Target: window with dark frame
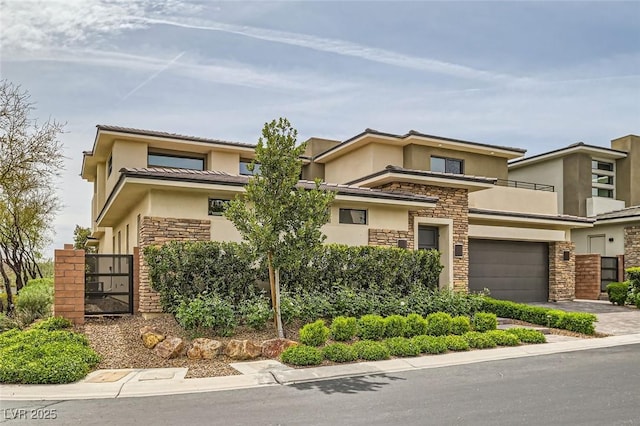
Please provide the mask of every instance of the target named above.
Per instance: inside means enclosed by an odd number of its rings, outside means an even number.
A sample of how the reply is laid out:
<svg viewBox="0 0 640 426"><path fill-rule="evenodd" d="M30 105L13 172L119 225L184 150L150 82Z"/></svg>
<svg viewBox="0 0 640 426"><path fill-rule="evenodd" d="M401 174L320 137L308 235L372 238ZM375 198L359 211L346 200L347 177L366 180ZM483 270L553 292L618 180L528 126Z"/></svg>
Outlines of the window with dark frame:
<svg viewBox="0 0 640 426"><path fill-rule="evenodd" d="M339 223L346 224L358 224L367 225L367 210L361 209L347 209L339 208Z"/></svg>
<svg viewBox="0 0 640 426"><path fill-rule="evenodd" d="M195 170L204 170L205 157L201 156L193 156L178 154L160 153L148 152L148 167L160 167L175 168Z"/></svg>
<svg viewBox="0 0 640 426"><path fill-rule="evenodd" d="M108 160L107 163L107 167L108 175L107 174L108 178L111 174L112 172L113 163L112 159L112 155L111 155Z"/></svg>
<svg viewBox="0 0 640 426"><path fill-rule="evenodd" d="M434 172L448 173L455 174L464 174L463 160L450 158L432 156L430 160L430 170Z"/></svg>
<svg viewBox="0 0 640 426"><path fill-rule="evenodd" d="M247 176L251 176L256 175L260 173L260 165L259 163L255 163L253 169L254 170L249 170L249 166L252 162L252 160L249 160L241 159L239 165L239 174L242 175Z"/></svg>
<svg viewBox="0 0 640 426"><path fill-rule="evenodd" d="M226 199L210 198L208 200L208 215L213 216L221 216L224 212L224 211L230 200Z"/></svg>
<svg viewBox="0 0 640 426"><path fill-rule="evenodd" d="M614 192L615 188L615 166L613 162L601 160L592 159L591 163L592 173L592 197L614 198L615 194Z"/></svg>

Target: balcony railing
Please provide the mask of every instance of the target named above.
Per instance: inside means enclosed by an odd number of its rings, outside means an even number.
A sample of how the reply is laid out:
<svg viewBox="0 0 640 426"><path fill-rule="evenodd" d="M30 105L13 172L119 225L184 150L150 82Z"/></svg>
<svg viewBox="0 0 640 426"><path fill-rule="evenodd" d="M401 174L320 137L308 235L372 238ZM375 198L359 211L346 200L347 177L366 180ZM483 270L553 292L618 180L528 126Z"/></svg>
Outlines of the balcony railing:
<svg viewBox="0 0 640 426"><path fill-rule="evenodd" d="M554 186L552 185L542 184L527 182L501 179L497 179L495 184L499 186L503 186L517 188L536 190L542 191L555 192Z"/></svg>

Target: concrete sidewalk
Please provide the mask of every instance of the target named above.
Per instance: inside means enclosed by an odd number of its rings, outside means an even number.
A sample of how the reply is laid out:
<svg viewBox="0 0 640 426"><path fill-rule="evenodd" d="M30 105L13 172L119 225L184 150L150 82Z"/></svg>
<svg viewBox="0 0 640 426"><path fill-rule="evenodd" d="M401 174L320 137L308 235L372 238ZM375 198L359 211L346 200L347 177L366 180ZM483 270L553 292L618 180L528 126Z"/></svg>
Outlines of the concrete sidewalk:
<svg viewBox="0 0 640 426"><path fill-rule="evenodd" d="M382 361L347 364L299 369L293 369L273 360L237 363L234 367L245 374L233 376L185 379L187 368L150 369L144 370L99 370L92 373L80 382L62 385L0 385L0 400L62 400L137 397L218 391L267 386L287 385L297 383L355 376L377 375L410 370L433 368L525 357L635 344L640 344L640 333L599 338L562 340L552 343L460 352L411 358L401 358Z"/></svg>

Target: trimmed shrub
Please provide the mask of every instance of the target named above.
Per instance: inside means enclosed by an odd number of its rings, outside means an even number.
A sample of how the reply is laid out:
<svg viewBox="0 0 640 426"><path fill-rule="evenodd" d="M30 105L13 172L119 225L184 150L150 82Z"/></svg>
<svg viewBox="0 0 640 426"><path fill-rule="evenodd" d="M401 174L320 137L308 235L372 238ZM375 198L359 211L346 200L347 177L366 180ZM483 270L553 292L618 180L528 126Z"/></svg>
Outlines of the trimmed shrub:
<svg viewBox="0 0 640 426"><path fill-rule="evenodd" d="M300 342L305 345L312 346L320 346L326 343L330 333L330 329L326 326L324 320L318 320L314 322L305 325L300 329L299 334Z"/></svg>
<svg viewBox="0 0 640 426"><path fill-rule="evenodd" d="M372 361L388 359L390 357L390 353L388 347L381 342L374 341L368 340L362 340L353 344L352 346L355 351L360 359Z"/></svg>
<svg viewBox="0 0 640 426"><path fill-rule="evenodd" d="M424 335L420 335L412 338L412 342L417 346L421 353L434 354L440 354L446 352L448 348L446 341L444 336L435 337L435 336Z"/></svg>
<svg viewBox="0 0 640 426"><path fill-rule="evenodd" d="M530 329L522 328L510 328L505 330L508 333L514 334L522 343L546 343L546 338L543 333L539 331Z"/></svg>
<svg viewBox="0 0 640 426"><path fill-rule="evenodd" d="M636 293L640 293L640 266L636 266L638 267L634 267L626 268L625 271L628 275L631 286L636 290Z"/></svg>
<svg viewBox="0 0 640 426"><path fill-rule="evenodd" d="M385 323L384 318L378 315L364 315L359 319L358 324L358 335L361 339L366 340L380 340L384 337L385 329Z"/></svg>
<svg viewBox="0 0 640 426"><path fill-rule="evenodd" d="M459 335L449 335L444 338L448 349L452 351L466 351L470 349L470 346L467 340L463 336Z"/></svg>
<svg viewBox="0 0 640 426"><path fill-rule="evenodd" d="M441 312L448 313L453 316L461 316L459 315L471 316L476 312L481 310L483 306L483 301L486 296L481 293L469 293L457 292L449 290L440 290L421 287L416 287L411 290L407 296L407 303L409 311L426 316L432 313Z"/></svg>
<svg viewBox="0 0 640 426"><path fill-rule="evenodd" d="M473 330L477 331L482 333L491 330L495 330L497 327L497 316L493 313L477 312L473 317L471 321Z"/></svg>
<svg viewBox="0 0 640 426"><path fill-rule="evenodd" d="M311 323L312 324L307 324L300 329L300 342L306 345L311 346L320 346L324 345L329 337L330 330L328 326L324 325L324 320L318 320Z"/></svg>
<svg viewBox="0 0 640 426"><path fill-rule="evenodd" d="M484 333L489 337L499 346L516 346L520 344L520 341L516 335L512 333L508 333L503 330L491 330Z"/></svg>
<svg viewBox="0 0 640 426"><path fill-rule="evenodd" d="M444 336L449 334L451 330L452 321L452 317L447 313L441 312L429 314L426 318L427 324L427 334L433 336Z"/></svg>
<svg viewBox="0 0 640 426"><path fill-rule="evenodd" d="M451 330L451 334L456 335L462 335L467 332L471 331L471 322L469 317L465 316L457 316L452 319Z"/></svg>
<svg viewBox="0 0 640 426"><path fill-rule="evenodd" d="M237 325L235 315L230 303L215 295L201 296L189 301L183 301L179 306L175 315L176 319L181 326L187 330L191 330L212 329L221 336L229 336L233 334L234 329Z"/></svg>
<svg viewBox="0 0 640 426"><path fill-rule="evenodd" d="M593 324L597 320L596 316L592 314L569 312L562 312L557 310L507 301L485 298L483 308L484 311L495 313L498 317L510 318L545 326L549 326L549 321L555 321L557 328L561 328L586 334L594 334L595 330ZM549 318L549 311L553 311Z"/></svg>
<svg viewBox="0 0 640 426"><path fill-rule="evenodd" d="M406 318L406 322L405 337L412 337L420 335L425 335L427 332L427 321L419 314L414 313L410 314Z"/></svg>
<svg viewBox="0 0 640 426"><path fill-rule="evenodd" d="M627 298L629 290L629 284L625 282L623 283L617 282L613 282L607 285L606 289L609 299L612 304L616 304L622 306L626 303Z"/></svg>
<svg viewBox="0 0 640 426"><path fill-rule="evenodd" d="M301 366L318 365L322 363L323 359L323 352L318 348L305 345L298 345L287 348L281 355L281 359L284 363Z"/></svg>
<svg viewBox="0 0 640 426"><path fill-rule="evenodd" d="M387 347L389 351L392 356L405 357L411 357L420 355L421 351L420 349L411 339L403 337L392 337L385 340L384 343Z"/></svg>
<svg viewBox="0 0 640 426"><path fill-rule="evenodd" d="M407 324L407 320L404 316L396 315L390 315L384 319L385 329L384 333L385 337L400 337L404 336L406 329Z"/></svg>
<svg viewBox="0 0 640 426"><path fill-rule="evenodd" d="M20 290L19 297L15 302L15 318L21 327L25 327L32 323L36 320L50 316L54 298L54 286L52 278L31 280Z"/></svg>
<svg viewBox="0 0 640 426"><path fill-rule="evenodd" d="M344 316L359 317L368 314L379 314L380 298L371 291L357 291L344 285L339 286L335 286L332 292L332 304L336 315Z"/></svg>
<svg viewBox="0 0 640 426"><path fill-rule="evenodd" d="M264 329L268 321L273 317L273 313L270 302L265 296L258 296L250 300L245 301L240 307L240 313L245 323L250 327L257 330Z"/></svg>
<svg viewBox="0 0 640 426"><path fill-rule="evenodd" d="M331 323L331 335L333 340L340 341L348 341L353 339L357 333L358 327L357 319L353 317L346 317L340 316L333 319Z"/></svg>
<svg viewBox="0 0 640 426"><path fill-rule="evenodd" d="M90 348L87 340L84 336L68 331L47 331L43 329L33 329L25 331L15 329L0 334L0 382L7 383L42 384L74 382L82 378L100 361L100 357Z"/></svg>
<svg viewBox="0 0 640 426"><path fill-rule="evenodd" d="M342 343L333 343L322 348L322 352L325 359L335 362L351 362L356 360L358 356L355 350L352 346Z"/></svg>
<svg viewBox="0 0 640 426"><path fill-rule="evenodd" d="M470 348L480 349L491 348L495 348L497 345L487 334L476 331L466 332L462 337L469 343Z"/></svg>
<svg viewBox="0 0 640 426"><path fill-rule="evenodd" d="M51 317L44 320L35 323L30 329L39 329L48 331L61 330L68 329L73 327L73 323L69 320L65 318L61 317Z"/></svg>

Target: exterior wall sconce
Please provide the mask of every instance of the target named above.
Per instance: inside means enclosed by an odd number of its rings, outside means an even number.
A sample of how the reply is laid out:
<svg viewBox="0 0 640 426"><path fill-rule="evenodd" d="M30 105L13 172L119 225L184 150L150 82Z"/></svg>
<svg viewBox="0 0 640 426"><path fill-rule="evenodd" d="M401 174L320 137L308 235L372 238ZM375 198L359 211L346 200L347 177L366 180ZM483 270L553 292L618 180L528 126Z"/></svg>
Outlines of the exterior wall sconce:
<svg viewBox="0 0 640 426"><path fill-rule="evenodd" d="M400 248L406 249L408 248L408 244L406 239L398 239L397 242L397 247Z"/></svg>
<svg viewBox="0 0 640 426"><path fill-rule="evenodd" d="M613 237L609 237L608 240L610 242L614 242L614 238Z"/></svg>
<svg viewBox="0 0 640 426"><path fill-rule="evenodd" d="M563 254L563 260L565 261L569 261L570 259L570 251L564 251Z"/></svg>
<svg viewBox="0 0 640 426"><path fill-rule="evenodd" d="M455 244L454 249L454 255L457 257L462 257L463 255L463 245L461 244Z"/></svg>

